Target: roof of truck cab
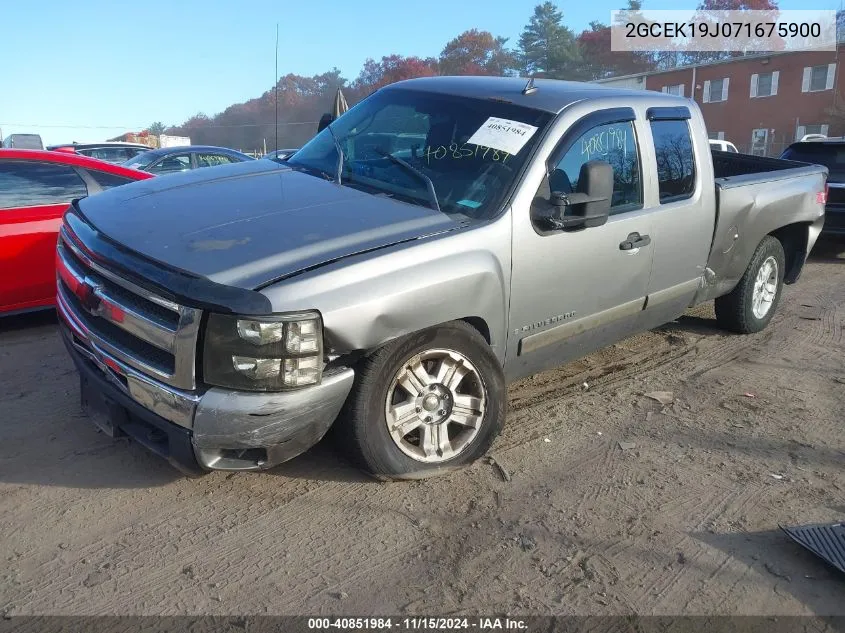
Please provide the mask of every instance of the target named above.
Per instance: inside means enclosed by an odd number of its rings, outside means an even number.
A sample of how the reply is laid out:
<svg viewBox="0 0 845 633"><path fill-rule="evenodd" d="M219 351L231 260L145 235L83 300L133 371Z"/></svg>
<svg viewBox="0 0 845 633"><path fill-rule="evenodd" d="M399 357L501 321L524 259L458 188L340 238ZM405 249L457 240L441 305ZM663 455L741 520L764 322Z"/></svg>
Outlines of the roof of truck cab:
<svg viewBox="0 0 845 633"><path fill-rule="evenodd" d="M522 106L541 110L556 114L570 104L590 98L622 97L627 98L643 98L644 96L667 101L687 101L681 98L657 92L606 87L598 84L547 79L534 79L536 90L527 95L522 93L529 79L524 77L454 76L439 76L411 79L391 84L387 89L396 87L480 99L500 99Z"/></svg>

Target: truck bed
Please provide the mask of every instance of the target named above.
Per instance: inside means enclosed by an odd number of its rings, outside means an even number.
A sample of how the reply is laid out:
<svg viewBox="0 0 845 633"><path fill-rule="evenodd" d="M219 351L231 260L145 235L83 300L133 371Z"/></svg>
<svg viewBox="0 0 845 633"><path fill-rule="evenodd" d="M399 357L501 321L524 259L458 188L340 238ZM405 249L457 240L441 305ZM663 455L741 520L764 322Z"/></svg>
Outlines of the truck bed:
<svg viewBox="0 0 845 633"><path fill-rule="evenodd" d="M761 156L742 154L712 150L714 173L717 185L721 187L736 186L742 184L750 184L754 182L765 182L782 178L795 176L801 173L814 173L818 169L805 163L794 161Z"/></svg>
<svg viewBox="0 0 845 633"><path fill-rule="evenodd" d="M827 169L822 166L787 160L717 151L712 151L716 194L716 225L708 265L715 282L699 294L698 301L712 299L731 290L741 277L756 247L765 236L782 227L795 223L809 225L817 221L819 217L818 193L824 191Z"/></svg>

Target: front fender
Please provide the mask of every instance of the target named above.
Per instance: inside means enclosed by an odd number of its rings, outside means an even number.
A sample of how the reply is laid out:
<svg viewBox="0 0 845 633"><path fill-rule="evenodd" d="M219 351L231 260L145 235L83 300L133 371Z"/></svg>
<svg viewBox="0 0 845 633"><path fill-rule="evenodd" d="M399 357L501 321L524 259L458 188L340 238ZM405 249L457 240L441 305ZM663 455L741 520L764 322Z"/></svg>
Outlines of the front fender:
<svg viewBox="0 0 845 633"><path fill-rule="evenodd" d="M333 355L377 348L394 339L444 322L471 317L484 321L492 350L502 363L505 353L510 262L510 236L506 222L496 222L484 226L395 246L390 249L348 258L284 281L261 291L269 297L275 312L317 309L322 315L327 351Z"/></svg>

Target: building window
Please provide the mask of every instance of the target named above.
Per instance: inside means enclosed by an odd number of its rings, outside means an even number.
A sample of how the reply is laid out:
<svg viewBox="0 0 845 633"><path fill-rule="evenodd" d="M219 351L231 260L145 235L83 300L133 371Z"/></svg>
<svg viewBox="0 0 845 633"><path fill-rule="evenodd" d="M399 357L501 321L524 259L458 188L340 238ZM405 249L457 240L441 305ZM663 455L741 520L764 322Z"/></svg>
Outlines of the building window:
<svg viewBox="0 0 845 633"><path fill-rule="evenodd" d="M724 131L721 131L717 132L709 132L708 136L710 140L724 140Z"/></svg>
<svg viewBox="0 0 845 633"><path fill-rule="evenodd" d="M662 92L673 95L684 97L684 84L678 84L676 85L671 85L662 87Z"/></svg>
<svg viewBox="0 0 845 633"><path fill-rule="evenodd" d="M828 136L829 124L811 124L809 125L802 125L797 127L795 140L800 141L807 135L811 134L815 135Z"/></svg>
<svg viewBox="0 0 845 633"><path fill-rule="evenodd" d="M728 97L729 82L729 78L724 78L722 79L705 81L703 88L703 102L706 103L727 101Z"/></svg>
<svg viewBox="0 0 845 633"><path fill-rule="evenodd" d="M773 96L777 94L778 90L779 76L779 71L765 73L753 74L751 78L751 88L750 97L752 98Z"/></svg>
<svg viewBox="0 0 845 633"><path fill-rule="evenodd" d="M836 63L832 64L809 67L805 67L803 71L802 86L802 92L814 92L828 90L832 89L836 70Z"/></svg>

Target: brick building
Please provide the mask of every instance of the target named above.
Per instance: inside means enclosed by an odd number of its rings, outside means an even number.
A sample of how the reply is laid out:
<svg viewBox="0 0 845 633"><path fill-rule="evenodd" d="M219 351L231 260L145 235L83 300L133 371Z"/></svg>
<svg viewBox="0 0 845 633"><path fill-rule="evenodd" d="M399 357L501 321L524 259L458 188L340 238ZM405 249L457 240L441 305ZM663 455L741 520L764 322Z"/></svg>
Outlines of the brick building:
<svg viewBox="0 0 845 633"><path fill-rule="evenodd" d="M669 71L651 72L602 80L597 83L619 87L662 91L694 98L701 108L711 137L731 141L743 152L765 155L777 155L790 143L812 133L834 136L845 135L844 119L831 114L832 109L845 105L845 83L840 76L839 52L845 52L845 44L840 44L837 51L788 52L749 56L712 63L680 67Z"/></svg>

